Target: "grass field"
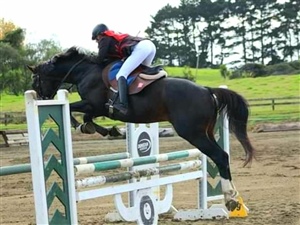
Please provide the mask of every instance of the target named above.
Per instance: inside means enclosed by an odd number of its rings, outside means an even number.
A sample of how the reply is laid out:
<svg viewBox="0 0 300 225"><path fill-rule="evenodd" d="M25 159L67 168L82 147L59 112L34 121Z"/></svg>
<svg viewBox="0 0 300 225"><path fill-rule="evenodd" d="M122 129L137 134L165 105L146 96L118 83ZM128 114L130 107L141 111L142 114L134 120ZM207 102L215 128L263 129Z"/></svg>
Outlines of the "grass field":
<svg viewBox="0 0 300 225"><path fill-rule="evenodd" d="M192 74L197 74L196 79L196 83L206 86L214 87L218 87L221 85L226 85L231 89L243 95L246 99L261 98L292 97L299 97L300 74L294 75L271 76L256 78L247 78L228 80L221 77L219 70L211 69L191 69ZM250 121L254 121L252 123L259 121L279 122L282 121L299 121L300 105L286 105L276 106L274 111L271 106L255 107L251 107L251 112ZM25 107L24 96L17 96L2 94L0 108L1 112L20 112L25 111ZM166 70L170 76L183 76L184 72L184 68L172 67L167 67ZM19 125L10 124L7 126L0 124L2 129L20 128L24 127L24 124L17 124ZM69 98L71 103L72 102L80 99L77 93L71 93ZM116 123L108 119L103 120L100 118L101 125L110 125Z"/></svg>

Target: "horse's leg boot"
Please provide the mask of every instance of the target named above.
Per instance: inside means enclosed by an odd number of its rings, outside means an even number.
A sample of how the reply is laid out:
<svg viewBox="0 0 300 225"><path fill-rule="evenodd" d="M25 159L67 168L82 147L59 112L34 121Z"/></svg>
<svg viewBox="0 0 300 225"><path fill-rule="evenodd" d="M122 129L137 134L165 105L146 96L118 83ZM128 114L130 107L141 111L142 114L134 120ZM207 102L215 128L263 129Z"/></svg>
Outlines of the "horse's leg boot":
<svg viewBox="0 0 300 225"><path fill-rule="evenodd" d="M127 114L128 110L128 99L127 86L127 82L126 78L122 76L118 80L118 89L120 102L117 103L112 106L123 114Z"/></svg>

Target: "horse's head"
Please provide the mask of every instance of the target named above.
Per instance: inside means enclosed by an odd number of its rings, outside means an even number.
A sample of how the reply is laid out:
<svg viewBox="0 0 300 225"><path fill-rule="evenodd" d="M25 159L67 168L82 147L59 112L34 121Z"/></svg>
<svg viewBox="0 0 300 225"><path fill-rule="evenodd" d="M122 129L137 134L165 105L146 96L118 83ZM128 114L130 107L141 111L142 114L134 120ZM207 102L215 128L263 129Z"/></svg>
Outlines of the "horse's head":
<svg viewBox="0 0 300 225"><path fill-rule="evenodd" d="M63 83L72 83L72 80L70 76L71 72L83 61L86 55L80 48L73 47L62 53L55 55L49 60L41 63L35 66L27 66L29 70L31 70L33 74L32 78L33 80L32 87L37 93L39 98L46 99L53 99L57 91Z"/></svg>
<svg viewBox="0 0 300 225"><path fill-rule="evenodd" d="M55 81L51 79L51 73L54 69L54 65L50 60L48 61L40 64L36 66L27 66L29 70L31 70L33 74L32 79L32 87L37 93L39 98L46 99L52 99L54 96L56 87L58 87L60 83L58 79Z"/></svg>

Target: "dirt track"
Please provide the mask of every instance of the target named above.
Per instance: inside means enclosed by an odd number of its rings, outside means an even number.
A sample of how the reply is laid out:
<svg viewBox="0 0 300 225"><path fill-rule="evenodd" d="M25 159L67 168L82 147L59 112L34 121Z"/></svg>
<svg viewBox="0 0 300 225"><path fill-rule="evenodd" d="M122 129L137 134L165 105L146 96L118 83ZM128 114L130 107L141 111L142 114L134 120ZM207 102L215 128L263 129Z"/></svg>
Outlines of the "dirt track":
<svg viewBox="0 0 300 225"><path fill-rule="evenodd" d="M213 225L229 224L234 225L300 225L300 131L287 131L285 132L255 133L249 133L254 145L257 149L257 161L254 161L251 168L242 168L242 161L243 153L240 146L235 139L231 139L231 157L233 178L236 186L250 211L248 218L232 218L228 220L216 221L178 222L171 221L170 216L161 216L159 224L174 225L182 224ZM9 176L0 177L0 225L24 225L35 224L35 218L31 180L31 174L22 174ZM105 214L113 209L113 199L110 197L81 202L78 207L80 224L106 224L103 219ZM90 141L78 141L74 142L74 156L76 157L117 152L123 152L125 147L125 140L116 140L112 141L104 140L94 140ZM197 200L194 196L196 189L195 182L191 182L178 184L174 186L175 195L174 198L174 206L177 208L194 208ZM17 147L1 148L0 151L1 156L0 160L1 166L19 164L25 163L29 162L29 153L28 146ZM177 137L172 138L160 138L161 153L171 150L187 149L191 146ZM75 137L76 140L82 137Z"/></svg>

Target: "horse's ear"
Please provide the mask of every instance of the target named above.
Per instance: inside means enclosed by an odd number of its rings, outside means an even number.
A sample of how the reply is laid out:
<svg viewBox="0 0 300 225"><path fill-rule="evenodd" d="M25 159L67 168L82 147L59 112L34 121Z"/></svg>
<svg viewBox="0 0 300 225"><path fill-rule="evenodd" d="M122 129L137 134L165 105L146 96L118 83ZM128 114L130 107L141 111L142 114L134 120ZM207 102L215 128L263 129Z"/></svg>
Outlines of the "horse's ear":
<svg viewBox="0 0 300 225"><path fill-rule="evenodd" d="M35 73L36 66L35 68L35 66L31 66L27 65L27 67L31 72Z"/></svg>

